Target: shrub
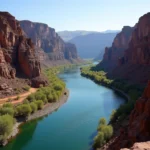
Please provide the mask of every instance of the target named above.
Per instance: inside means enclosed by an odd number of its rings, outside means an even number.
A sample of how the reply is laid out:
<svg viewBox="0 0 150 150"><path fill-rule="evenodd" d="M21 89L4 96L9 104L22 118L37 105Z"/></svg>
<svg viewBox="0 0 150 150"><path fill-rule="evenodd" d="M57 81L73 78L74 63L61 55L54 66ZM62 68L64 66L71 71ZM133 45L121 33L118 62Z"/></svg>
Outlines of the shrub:
<svg viewBox="0 0 150 150"><path fill-rule="evenodd" d="M105 142L104 137L104 133L102 132L98 132L98 134L95 138L94 141L94 145L93 146L95 149L102 146Z"/></svg>
<svg viewBox="0 0 150 150"><path fill-rule="evenodd" d="M3 103L3 107L13 107L13 104L9 103L5 103L4 105Z"/></svg>
<svg viewBox="0 0 150 150"><path fill-rule="evenodd" d="M29 102L35 101L35 96L36 95L32 94L28 96L27 99L27 100L31 101Z"/></svg>
<svg viewBox="0 0 150 150"><path fill-rule="evenodd" d="M29 102L26 98L23 102L23 104L29 104Z"/></svg>
<svg viewBox="0 0 150 150"><path fill-rule="evenodd" d="M36 112L37 110L37 106L35 102L31 102L30 104L31 110L32 108L32 113Z"/></svg>
<svg viewBox="0 0 150 150"><path fill-rule="evenodd" d="M50 94L47 96L48 102L54 102L53 96L54 95Z"/></svg>
<svg viewBox="0 0 150 150"><path fill-rule="evenodd" d="M4 115L0 116L0 140L1 142L5 140L6 140L6 139L11 132L12 132L14 121L13 117L7 114L8 115Z"/></svg>
<svg viewBox="0 0 150 150"><path fill-rule="evenodd" d="M30 105L28 104L20 104L22 105L18 105L16 108L16 116L21 116L25 117L29 116L32 111Z"/></svg>
<svg viewBox="0 0 150 150"><path fill-rule="evenodd" d="M30 86L26 85L23 89L26 91L29 91L30 90Z"/></svg>
<svg viewBox="0 0 150 150"><path fill-rule="evenodd" d="M63 89L62 85L58 84L54 86L54 89L57 91L62 91Z"/></svg>
<svg viewBox="0 0 150 150"><path fill-rule="evenodd" d="M35 101L35 103L36 104L38 109L42 109L44 104L42 100L39 100Z"/></svg>
<svg viewBox="0 0 150 150"><path fill-rule="evenodd" d="M99 122L100 125L106 125L106 119L105 118L101 118Z"/></svg>
<svg viewBox="0 0 150 150"><path fill-rule="evenodd" d="M47 100L46 94L45 96L44 93L41 91L40 91L36 93L35 94L35 99L37 100L41 100L45 103L49 102Z"/></svg>
<svg viewBox="0 0 150 150"><path fill-rule="evenodd" d="M113 133L113 129L112 126L109 125L105 126L102 130L102 131L104 134L104 138L106 141L110 139Z"/></svg>
<svg viewBox="0 0 150 150"><path fill-rule="evenodd" d="M110 139L113 134L113 127L111 125L107 125L106 122L105 118L101 118L99 122L99 125L97 131L98 129L98 133L94 140L94 144L93 145L94 149L95 149L102 146L103 145Z"/></svg>
<svg viewBox="0 0 150 150"><path fill-rule="evenodd" d="M0 115L10 114L8 115L13 116L14 116L14 111L13 107L5 107L7 106L0 108Z"/></svg>

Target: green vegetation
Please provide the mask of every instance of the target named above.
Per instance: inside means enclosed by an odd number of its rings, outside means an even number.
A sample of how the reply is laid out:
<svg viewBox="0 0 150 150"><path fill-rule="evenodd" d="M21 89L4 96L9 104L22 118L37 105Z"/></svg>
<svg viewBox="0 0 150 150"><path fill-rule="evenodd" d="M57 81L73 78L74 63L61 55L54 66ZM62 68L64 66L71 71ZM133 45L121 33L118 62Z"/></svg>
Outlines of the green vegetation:
<svg viewBox="0 0 150 150"><path fill-rule="evenodd" d="M107 142L108 142L111 137L112 137L113 133L113 127L111 125L107 125L106 122L105 118L101 118L99 122L98 129L97 130L98 132L96 137L95 137L93 146L95 149L102 146Z"/></svg>
<svg viewBox="0 0 150 150"><path fill-rule="evenodd" d="M18 105L15 109L15 116L20 116L27 117L31 114L32 110L29 104L20 104L22 105Z"/></svg>
<svg viewBox="0 0 150 150"><path fill-rule="evenodd" d="M29 91L30 90L30 86L26 85L23 89L26 91Z"/></svg>
<svg viewBox="0 0 150 150"><path fill-rule="evenodd" d="M42 100L39 100L35 101L36 106L37 104L37 109L42 109L44 104Z"/></svg>
<svg viewBox="0 0 150 150"><path fill-rule="evenodd" d="M0 116L0 140L1 142L5 141L8 136L12 131L13 127L15 121L14 121L13 117L7 114L5 115Z"/></svg>
<svg viewBox="0 0 150 150"><path fill-rule="evenodd" d="M26 119L30 114L35 112L38 110L43 108L45 104L49 102L50 103L58 101L59 99L62 95L65 89L65 83L56 76L56 73L58 73L58 68L50 68L52 69L48 69L44 70L45 77L46 75L50 84L46 87L41 86L37 91L37 92L28 96L27 99L24 100L23 104L18 104L17 106L13 106L11 103L7 103L0 107L0 142L2 143L8 136L11 132L13 128L14 122L15 119L13 118L23 117ZM25 86L24 89L24 90L28 91L30 88L29 86ZM19 94L15 99L15 100L19 100L20 99ZM8 99L8 102L11 102L12 100L13 99ZM18 90L17 88L16 90Z"/></svg>
<svg viewBox="0 0 150 150"><path fill-rule="evenodd" d="M92 66L89 66L81 68L81 75L91 79L95 82L99 84L101 84L110 88L113 88L118 89L122 91L128 95L130 99L130 100L126 102L126 103L122 105L116 110L112 112L111 118L110 122L112 123L116 121L116 120L121 121L128 115L130 114L134 107L134 105L136 101L141 95L143 91L143 88L137 85L130 84L124 80L116 79L114 80L107 78L107 76L106 72L102 71L97 71L96 67Z"/></svg>
<svg viewBox="0 0 150 150"><path fill-rule="evenodd" d="M117 122L121 122L123 120L130 114L134 107L136 100L142 95L144 88L138 85L135 85L131 84L124 80L117 79L113 80L108 78L106 72L105 72L101 70L97 70L97 68L93 66L87 66L82 68L81 69L81 75L88 78L92 79L95 82L99 84L101 84L107 87L120 90L129 96L130 100L128 101L124 104L120 106L117 110L113 110L111 115L110 118L110 124L112 124L112 125ZM112 126L109 126L105 127L106 125L106 123L104 119L101 119L100 122L98 129L98 134L95 139L94 146L95 148L100 147L105 144L108 139L112 136L113 131ZM118 94L121 94L123 97L123 94L118 91ZM106 132L111 134L107 134L109 136L106 136Z"/></svg>
<svg viewBox="0 0 150 150"><path fill-rule="evenodd" d="M32 112L33 113L37 111L38 107L36 103L35 102L31 102L30 105Z"/></svg>

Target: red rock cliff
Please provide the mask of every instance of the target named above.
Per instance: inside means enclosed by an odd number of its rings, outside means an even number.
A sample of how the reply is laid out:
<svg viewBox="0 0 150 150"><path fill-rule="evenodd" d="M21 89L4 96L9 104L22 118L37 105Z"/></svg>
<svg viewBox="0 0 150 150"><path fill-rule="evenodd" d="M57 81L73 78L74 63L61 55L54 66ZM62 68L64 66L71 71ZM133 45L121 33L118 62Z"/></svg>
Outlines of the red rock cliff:
<svg viewBox="0 0 150 150"><path fill-rule="evenodd" d="M129 41L130 41L133 30L133 28L128 26L124 26L126 27L123 27L122 31L118 34L117 35L114 40L112 46L110 48L106 47L105 50L105 51L102 62L98 65L101 68L106 69L104 70L109 71L113 69L117 66L118 62L118 60L119 58L124 56L124 52L128 47Z"/></svg>
<svg viewBox="0 0 150 150"><path fill-rule="evenodd" d="M31 40L26 38L24 35L24 33L21 28L18 21L11 15L7 12L0 12L0 76L4 77L5 78L14 78L16 77L16 73L19 74L22 72L25 76L31 79L36 77L40 76L41 72L41 69L39 60L36 56L35 53L35 49L33 44Z"/></svg>
<svg viewBox="0 0 150 150"><path fill-rule="evenodd" d="M142 142L149 141L150 139L150 81L149 81L147 86L141 98L138 99L135 105L134 109L130 115L129 123L128 126L122 129L121 128L120 134L116 139L109 147L109 149L114 150L118 150L121 148L131 147L135 142Z"/></svg>
<svg viewBox="0 0 150 150"><path fill-rule="evenodd" d="M51 28L47 25L42 23L34 23L30 21L20 21L20 24L27 36L31 38L37 47L43 49L45 53L46 53L49 55L49 59L52 60L61 60L68 59L66 60L76 59L78 58L77 53L77 51L75 45L66 43L61 39L55 31L55 29Z"/></svg>
<svg viewBox="0 0 150 150"><path fill-rule="evenodd" d="M150 76L150 13L147 13L139 19L139 21L136 25L132 35L131 40L128 47L125 51L124 57L122 59L125 61L121 61L119 66L114 70L112 74L114 78L118 77L126 79L136 83L146 83L148 80Z"/></svg>

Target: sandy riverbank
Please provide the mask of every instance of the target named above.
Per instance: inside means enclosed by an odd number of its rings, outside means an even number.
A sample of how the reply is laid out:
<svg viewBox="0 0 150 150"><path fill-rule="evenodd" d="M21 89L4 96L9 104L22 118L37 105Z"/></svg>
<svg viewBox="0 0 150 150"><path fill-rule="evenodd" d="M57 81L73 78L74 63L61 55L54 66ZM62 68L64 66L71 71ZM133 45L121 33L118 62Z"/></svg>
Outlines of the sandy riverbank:
<svg viewBox="0 0 150 150"><path fill-rule="evenodd" d="M33 114L32 114L28 117L26 121L20 121L19 122L17 121L14 126L13 129L12 133L8 136L7 140L5 142L4 141L2 145L4 146L9 143L9 139L10 140L16 136L17 136L17 135L19 132L19 126L23 123L27 122L27 121L31 121L31 120L39 118L44 116L53 112L60 107L65 103L67 102L69 95L69 91L68 89L64 89L66 90L62 93L64 93L58 101L54 103L49 103L44 106L42 110L39 110Z"/></svg>

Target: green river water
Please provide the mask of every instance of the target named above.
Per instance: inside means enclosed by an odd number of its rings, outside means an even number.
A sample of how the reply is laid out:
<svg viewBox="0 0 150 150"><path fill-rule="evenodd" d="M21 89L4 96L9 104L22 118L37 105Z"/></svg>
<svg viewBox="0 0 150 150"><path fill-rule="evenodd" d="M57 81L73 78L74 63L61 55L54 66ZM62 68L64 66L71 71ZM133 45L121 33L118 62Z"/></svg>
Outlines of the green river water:
<svg viewBox="0 0 150 150"><path fill-rule="evenodd" d="M58 76L65 81L65 82L70 92L70 95L68 101L56 111L44 117L27 123L22 125L20 134L7 145L6 147L0 148L0 150L91 150L91 145L94 137L96 133L96 129L98 124L98 122L101 117L105 117L109 122L109 117L113 109L118 108L121 104L125 102L124 98L123 98L118 95L112 90L102 86L96 84L92 81L88 79L81 76L79 68L75 68L66 71Z"/></svg>

